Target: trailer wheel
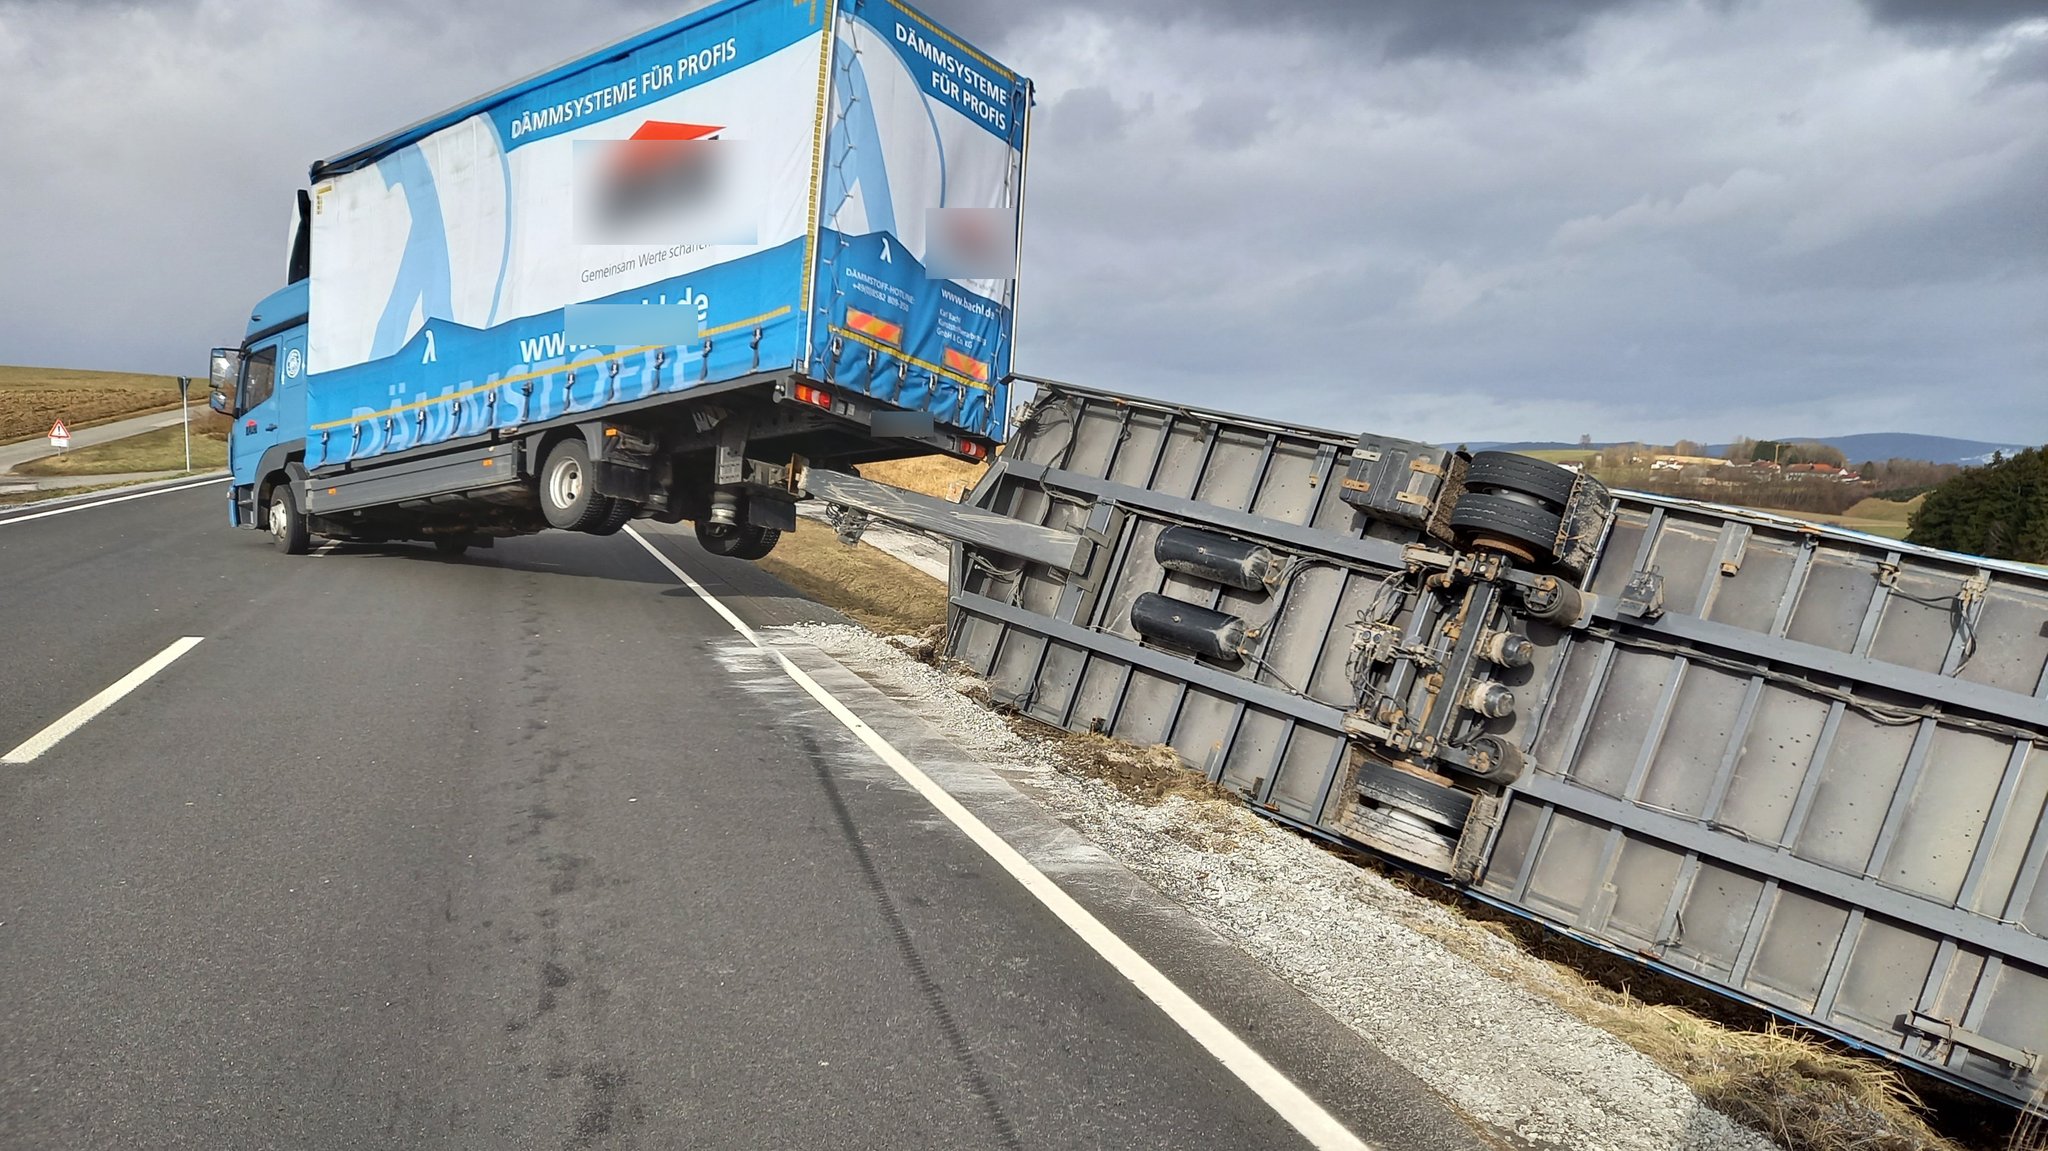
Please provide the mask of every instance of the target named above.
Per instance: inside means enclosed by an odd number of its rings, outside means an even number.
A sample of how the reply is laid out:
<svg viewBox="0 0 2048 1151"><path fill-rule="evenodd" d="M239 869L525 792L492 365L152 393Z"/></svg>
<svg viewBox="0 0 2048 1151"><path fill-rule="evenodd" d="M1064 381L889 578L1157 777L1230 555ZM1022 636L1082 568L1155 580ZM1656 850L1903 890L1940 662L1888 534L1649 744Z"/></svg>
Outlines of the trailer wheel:
<svg viewBox="0 0 2048 1151"><path fill-rule="evenodd" d="M1559 515L1511 495L1469 491L1456 502L1449 522L1468 546L1503 553L1533 564L1548 564L1556 559L1554 550L1561 527Z"/></svg>
<svg viewBox="0 0 2048 1151"><path fill-rule="evenodd" d="M310 534L308 526L297 506L289 479L281 479L269 490L268 527L274 545L287 555L303 555L309 550Z"/></svg>
<svg viewBox="0 0 2048 1151"><path fill-rule="evenodd" d="M590 534L606 536L615 534L641 512L641 505L627 500L610 498L611 510L603 521L589 530Z"/></svg>
<svg viewBox="0 0 2048 1151"><path fill-rule="evenodd" d="M752 561L762 559L774 548L781 534L779 530L762 528L752 525L712 525L699 521L695 527L698 542L709 554Z"/></svg>
<svg viewBox="0 0 2048 1151"><path fill-rule="evenodd" d="M1468 489L1520 493L1562 509L1569 501L1579 478L1576 474L1558 465L1510 452L1488 451L1474 454L1463 481Z"/></svg>
<svg viewBox="0 0 2048 1151"><path fill-rule="evenodd" d="M595 475L586 445L579 437L561 439L549 450L537 480L538 493L544 516L550 525L559 529L588 532L604 521L612 513L612 500L597 493L594 484Z"/></svg>

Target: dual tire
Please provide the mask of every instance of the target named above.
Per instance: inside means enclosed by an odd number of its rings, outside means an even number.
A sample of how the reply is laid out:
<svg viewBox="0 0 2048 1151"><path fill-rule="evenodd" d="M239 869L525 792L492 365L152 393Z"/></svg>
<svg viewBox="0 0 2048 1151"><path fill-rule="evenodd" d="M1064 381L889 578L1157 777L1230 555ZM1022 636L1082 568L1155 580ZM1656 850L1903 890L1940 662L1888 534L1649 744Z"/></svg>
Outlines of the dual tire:
<svg viewBox="0 0 2048 1151"><path fill-rule="evenodd" d="M1508 452L1482 452L1474 455L1465 474L1465 492L1451 511L1450 524L1468 546L1501 552L1540 566L1554 562L1564 514L1578 480L1575 474L1554 464Z"/></svg>
<svg viewBox="0 0 2048 1151"><path fill-rule="evenodd" d="M572 437L557 441L546 454L538 481L540 501L545 519L552 527L598 535L611 535L622 529L640 510L639 504L603 495L595 489L595 471L587 445L581 438Z"/></svg>
<svg viewBox="0 0 2048 1151"><path fill-rule="evenodd" d="M557 441L546 454L538 479L540 501L545 520L555 528L599 535L615 534L641 511L639 504L602 495L595 489L595 473L587 446L581 438L571 437ZM766 557L779 540L780 531L751 525L719 525L700 522L695 527L699 543L710 554L751 561Z"/></svg>

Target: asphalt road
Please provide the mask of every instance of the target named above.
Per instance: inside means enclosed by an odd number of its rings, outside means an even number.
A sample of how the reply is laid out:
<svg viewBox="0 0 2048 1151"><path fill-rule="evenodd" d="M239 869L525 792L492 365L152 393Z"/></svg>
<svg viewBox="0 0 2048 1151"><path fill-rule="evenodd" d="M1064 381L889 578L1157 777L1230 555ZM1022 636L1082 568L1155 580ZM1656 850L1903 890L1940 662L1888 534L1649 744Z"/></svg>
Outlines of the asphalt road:
<svg viewBox="0 0 2048 1151"><path fill-rule="evenodd" d="M1289 1125L833 721L765 667L734 658L731 628L631 539L544 534L449 563L422 547L347 549L296 559L227 526L216 484L0 527L0 751L15 746L183 636L203 642L30 763L0 766L0 1147L901 1148L905 1147L1305 1147ZM1152 907L1128 936L1363 1138L1394 1151L1483 1146L1436 1098L1242 957ZM757 627L824 615L751 567L705 556L681 535L648 538Z"/></svg>

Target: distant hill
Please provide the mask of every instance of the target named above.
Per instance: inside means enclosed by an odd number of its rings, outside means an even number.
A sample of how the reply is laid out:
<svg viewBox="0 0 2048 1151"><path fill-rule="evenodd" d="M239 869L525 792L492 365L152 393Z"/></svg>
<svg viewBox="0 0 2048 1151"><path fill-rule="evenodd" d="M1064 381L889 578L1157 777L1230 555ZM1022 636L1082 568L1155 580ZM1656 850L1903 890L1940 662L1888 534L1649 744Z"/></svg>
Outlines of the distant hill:
<svg viewBox="0 0 2048 1151"><path fill-rule="evenodd" d="M1994 452L2002 451L2009 455L2033 445L1995 443L1913 433L1867 433L1842 436L1807 436L1773 437L1787 441L1814 442L1838 448L1851 464L1892 459L1915 460L1946 464L1977 465L1988 462ZM1571 450L1585 445L1556 441L1470 442L1466 446L1472 450L1499 450L1521 452ZM1709 454L1720 455L1730 445L1716 444L1705 448ZM1589 450L1613 446L1609 443L1595 443Z"/></svg>
<svg viewBox="0 0 2048 1151"><path fill-rule="evenodd" d="M2003 444L1911 433L1869 433L1834 437L1785 437L1790 440L1810 439L1839 449L1852 464L1868 460L1906 459L1948 464L1974 465L1987 463L1994 452L2003 451L2007 456L2035 445Z"/></svg>

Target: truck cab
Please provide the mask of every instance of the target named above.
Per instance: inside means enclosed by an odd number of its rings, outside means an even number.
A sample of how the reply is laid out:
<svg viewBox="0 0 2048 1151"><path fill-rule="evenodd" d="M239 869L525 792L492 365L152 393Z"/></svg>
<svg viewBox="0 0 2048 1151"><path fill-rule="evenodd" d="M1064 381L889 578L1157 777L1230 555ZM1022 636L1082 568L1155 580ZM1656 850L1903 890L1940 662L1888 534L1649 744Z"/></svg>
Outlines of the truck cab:
<svg viewBox="0 0 2048 1151"><path fill-rule="evenodd" d="M229 517L235 525L270 529L269 503L294 466L303 460L306 398L305 361L309 281L301 280L272 294L254 308L241 346L213 349L210 406L235 420L227 445L232 482Z"/></svg>

